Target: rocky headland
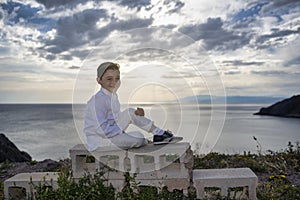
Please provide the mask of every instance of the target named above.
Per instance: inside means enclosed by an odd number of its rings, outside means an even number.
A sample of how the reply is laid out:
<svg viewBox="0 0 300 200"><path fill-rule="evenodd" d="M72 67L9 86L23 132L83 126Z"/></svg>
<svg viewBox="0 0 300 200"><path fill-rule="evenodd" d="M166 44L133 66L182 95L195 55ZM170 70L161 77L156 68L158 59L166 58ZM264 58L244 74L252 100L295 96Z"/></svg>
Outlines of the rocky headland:
<svg viewBox="0 0 300 200"><path fill-rule="evenodd" d="M253 114L258 115L267 115L285 117L291 117L300 118L300 95L295 95L290 98L280 101L268 107L264 107L259 110L259 112Z"/></svg>
<svg viewBox="0 0 300 200"><path fill-rule="evenodd" d="M50 159L46 159L42 161L38 161L32 160L31 156L26 152L19 150L15 144L11 141L2 133L0 133L0 181L4 181L4 180L13 176L19 173L41 172L48 171L55 171L60 168L64 166L70 166L69 160L59 161L55 161Z"/></svg>
<svg viewBox="0 0 300 200"><path fill-rule="evenodd" d="M12 142L2 133L0 133L0 163L3 162L7 161L12 162L27 162L32 160L31 156L27 153L23 151L20 151L13 142Z"/></svg>

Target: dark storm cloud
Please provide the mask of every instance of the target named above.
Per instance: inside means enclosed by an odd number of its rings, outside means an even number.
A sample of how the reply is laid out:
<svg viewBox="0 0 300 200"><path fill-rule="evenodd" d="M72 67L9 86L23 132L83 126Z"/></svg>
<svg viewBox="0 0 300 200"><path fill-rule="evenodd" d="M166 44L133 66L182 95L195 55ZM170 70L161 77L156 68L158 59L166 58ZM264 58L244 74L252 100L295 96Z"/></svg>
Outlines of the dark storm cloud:
<svg viewBox="0 0 300 200"><path fill-rule="evenodd" d="M80 3L85 3L88 1L82 0L37 0L35 1L43 5L48 9L50 8L54 8L62 6L72 7Z"/></svg>
<svg viewBox="0 0 300 200"><path fill-rule="evenodd" d="M251 73L252 74L260 75L265 76L275 76L273 75L278 76L280 76L290 74L284 71L273 70L263 71L258 71L252 70Z"/></svg>
<svg viewBox="0 0 300 200"><path fill-rule="evenodd" d="M132 9L136 8L138 11L143 7L147 8L145 9L149 9L154 6L151 5L151 0L122 0L120 1L119 2L120 6L121 5L129 8Z"/></svg>
<svg viewBox="0 0 300 200"><path fill-rule="evenodd" d="M265 46L263 44L271 39L276 38L278 40L282 40L284 37L295 34L300 34L300 27L298 27L297 30L286 30L272 29L272 33L270 34L261 35L256 41L257 45L261 48L265 48Z"/></svg>
<svg viewBox="0 0 300 200"><path fill-rule="evenodd" d="M56 56L52 54L48 55L47 54L45 58L50 61L52 61L56 59Z"/></svg>
<svg viewBox="0 0 300 200"><path fill-rule="evenodd" d="M46 41L45 49L52 53L59 53L67 50L74 47L77 47L87 42L91 39L97 30L96 24L100 18L108 18L106 10L102 9L88 9L90 10L85 10L81 13L77 13L72 16L65 17L61 18L57 21L56 28L57 33L56 37L52 40Z"/></svg>
<svg viewBox="0 0 300 200"><path fill-rule="evenodd" d="M175 4L174 8L172 8L167 12L170 14L174 13L178 13L182 10L181 9L185 4L179 0L164 0L163 4L166 6L170 5L171 3L175 3Z"/></svg>
<svg viewBox="0 0 300 200"><path fill-rule="evenodd" d="M78 66L72 66L67 69L80 69L80 67Z"/></svg>
<svg viewBox="0 0 300 200"><path fill-rule="evenodd" d="M299 0L272 0L268 1L271 2L262 8L262 12L264 13L272 11L276 10L274 9L285 8L287 6L294 6L291 4L298 4L299 6L300 2Z"/></svg>
<svg viewBox="0 0 300 200"><path fill-rule="evenodd" d="M240 60L235 60L231 61L223 61L222 63L226 65L240 66L244 66L257 65L262 65L265 63L263 62L247 62Z"/></svg>
<svg viewBox="0 0 300 200"><path fill-rule="evenodd" d="M4 14L2 10L0 8L0 19L1 21L4 17Z"/></svg>
<svg viewBox="0 0 300 200"><path fill-rule="evenodd" d="M35 18L35 16L41 9L42 8L31 7L31 5L26 5L21 3L10 1L6 2L8 3L0 3L0 9L4 9L1 11L0 10L0 15L5 13L1 13L4 12L6 13L6 21L5 23L9 25L15 25L15 24L20 22L21 21L29 21L34 18ZM3 14L2 17L4 17Z"/></svg>
<svg viewBox="0 0 300 200"><path fill-rule="evenodd" d="M72 60L72 55L64 55L60 56L61 59L64 60Z"/></svg>
<svg viewBox="0 0 300 200"><path fill-rule="evenodd" d="M138 18L126 20L118 20L114 18L110 18L107 13L105 9L88 9L70 16L61 18L57 21L56 28L57 33L55 38L51 40L46 41L46 45L42 49L52 53L59 53L70 50L76 47L86 44L96 42L98 43L104 40L112 31L117 30L123 31L142 27L146 27L151 24L153 19L140 19ZM100 18L111 20L106 26L99 28L96 25ZM79 57L83 58L86 54Z"/></svg>
<svg viewBox="0 0 300 200"><path fill-rule="evenodd" d="M151 4L151 0L121 0L117 3L119 3L119 5L126 7L130 9L137 9L139 12L143 6L145 8L145 10L149 10L155 6ZM185 4L179 0L164 0L163 5L169 8L168 14L176 13L180 12L181 9Z"/></svg>
<svg viewBox="0 0 300 200"><path fill-rule="evenodd" d="M188 25L184 26L179 29L179 31L189 36L195 40L197 41L201 39L204 43L207 50L213 50L211 49L220 50L234 50L239 48L249 43L250 39L245 33L240 33L238 34L233 31L225 30L223 27L223 23L221 19L222 18L208 18L207 22L202 24Z"/></svg>
<svg viewBox="0 0 300 200"><path fill-rule="evenodd" d="M224 75L234 75L241 74L241 71L235 70L231 70L223 72Z"/></svg>

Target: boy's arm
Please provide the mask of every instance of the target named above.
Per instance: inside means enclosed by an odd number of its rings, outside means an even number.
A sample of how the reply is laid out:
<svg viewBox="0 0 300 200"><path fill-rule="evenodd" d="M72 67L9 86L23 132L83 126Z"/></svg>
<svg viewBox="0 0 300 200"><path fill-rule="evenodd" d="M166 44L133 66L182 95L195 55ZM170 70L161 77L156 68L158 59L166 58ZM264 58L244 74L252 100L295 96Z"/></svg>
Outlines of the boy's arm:
<svg viewBox="0 0 300 200"><path fill-rule="evenodd" d="M120 133L122 133L122 131L118 125L116 124L114 120L109 120L106 118L108 110L108 105L106 105L106 102L100 99L96 98L95 101L95 112L98 123L97 129L96 130L97 134L101 134L102 136L103 132L107 137L111 137L116 135Z"/></svg>

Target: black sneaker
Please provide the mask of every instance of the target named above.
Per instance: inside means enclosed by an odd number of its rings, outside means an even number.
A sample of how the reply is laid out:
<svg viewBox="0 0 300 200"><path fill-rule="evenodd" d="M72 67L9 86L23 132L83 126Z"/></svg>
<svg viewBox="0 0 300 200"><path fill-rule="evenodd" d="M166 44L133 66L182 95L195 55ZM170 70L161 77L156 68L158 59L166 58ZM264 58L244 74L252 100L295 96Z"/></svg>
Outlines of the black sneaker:
<svg viewBox="0 0 300 200"><path fill-rule="evenodd" d="M167 130L166 132L165 130L163 135L154 135L153 138L153 143L154 145L158 144L162 144L175 143L180 141L184 138L180 137L174 137L172 133L171 132Z"/></svg>

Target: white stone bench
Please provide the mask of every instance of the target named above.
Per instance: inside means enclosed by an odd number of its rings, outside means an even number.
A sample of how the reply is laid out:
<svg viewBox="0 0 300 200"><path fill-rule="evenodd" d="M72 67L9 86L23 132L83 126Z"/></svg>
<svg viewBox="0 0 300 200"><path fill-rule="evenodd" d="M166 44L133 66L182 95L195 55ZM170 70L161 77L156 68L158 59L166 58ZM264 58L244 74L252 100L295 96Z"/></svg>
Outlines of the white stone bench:
<svg viewBox="0 0 300 200"><path fill-rule="evenodd" d="M258 182L258 178L251 169L247 168L226 168L224 169L205 169L193 170L193 183L197 193L197 198L203 199L205 196L205 188L214 187L220 188L222 197L227 196L227 192L228 188L241 187L248 187L249 200L257 200L256 193L256 189Z"/></svg>
<svg viewBox="0 0 300 200"><path fill-rule="evenodd" d="M193 154L190 148L190 143L175 143L177 144L157 145L149 144L139 148L124 150L114 147L103 147L91 152L88 151L83 144L78 144L69 150L72 163L72 169L74 178L79 178L84 175L84 173L88 172L92 174L102 169L103 169L103 164L118 171L111 171L106 174L109 184L111 183L118 191L121 191L125 183L124 172L128 171L132 176L135 172L137 174L136 179L140 186L154 186L158 187L167 186L169 190L178 189L182 190L187 194L187 190L191 183L193 160ZM90 163L87 162L89 156L95 157L95 163Z"/></svg>
<svg viewBox="0 0 300 200"><path fill-rule="evenodd" d="M34 195L35 190L34 186L38 186L39 184L46 185L53 188L53 189L57 189L58 188L57 181L59 174L55 172L36 172L32 173L20 173L4 181L4 195L6 200L11 199L17 200L24 199L32 199L34 198L33 193Z"/></svg>

